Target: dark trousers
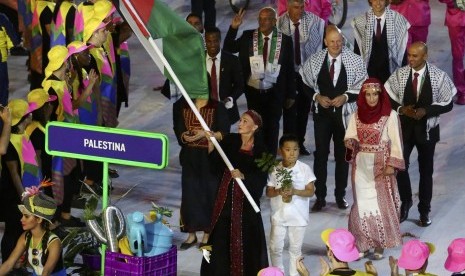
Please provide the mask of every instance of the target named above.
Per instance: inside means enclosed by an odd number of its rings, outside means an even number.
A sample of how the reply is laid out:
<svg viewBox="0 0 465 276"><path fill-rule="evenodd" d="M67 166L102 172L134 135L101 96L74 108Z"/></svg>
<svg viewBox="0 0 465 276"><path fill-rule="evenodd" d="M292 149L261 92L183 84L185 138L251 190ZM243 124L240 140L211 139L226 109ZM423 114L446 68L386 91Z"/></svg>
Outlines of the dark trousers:
<svg viewBox="0 0 465 276"><path fill-rule="evenodd" d="M216 15L215 0L191 0L191 12L196 14L202 17L203 12L204 14L204 27L216 27Z"/></svg>
<svg viewBox="0 0 465 276"><path fill-rule="evenodd" d="M414 147L417 148L418 155L419 173L420 177L419 182L419 202L418 207L419 213L426 215L430 213L431 206L433 179L432 179L434 168L434 155L436 143L434 142L422 144L417 143L414 141L403 141L404 148L403 152L406 168L404 171L399 171L397 175L397 180L400 196L402 203L412 201L412 194L411 183L408 170L409 166L409 158Z"/></svg>
<svg viewBox="0 0 465 276"><path fill-rule="evenodd" d="M263 138L268 150L271 154L276 155L278 146L279 130L279 125L282 114L282 102L278 100L275 94L276 92L274 87L266 91L268 92L261 92L249 86L246 86L246 92L245 92L247 103L248 109L252 109L256 111L261 115L263 123L262 130Z"/></svg>
<svg viewBox="0 0 465 276"><path fill-rule="evenodd" d="M345 190L347 186L348 171L349 167L347 162L345 160L345 146L343 141L345 133L340 110L337 112L313 113L314 126L315 148L314 171L316 178L315 185L316 189L315 193L318 199L325 199L327 192L326 182L327 178L327 164L330 151L330 142L333 138L334 147L335 167L335 197L340 198L345 196Z"/></svg>
<svg viewBox="0 0 465 276"><path fill-rule="evenodd" d="M9 91L9 80L8 73L7 62L0 62L0 104L4 106L8 105Z"/></svg>
<svg viewBox="0 0 465 276"><path fill-rule="evenodd" d="M1 242L1 250L3 264L5 262L13 251L15 247L18 240L23 232L22 224L20 222L22 215L17 206L13 201L11 201L3 206L9 206L7 209L3 210L5 212L4 216L5 220L5 226L3 236ZM17 196L16 194L12 196Z"/></svg>

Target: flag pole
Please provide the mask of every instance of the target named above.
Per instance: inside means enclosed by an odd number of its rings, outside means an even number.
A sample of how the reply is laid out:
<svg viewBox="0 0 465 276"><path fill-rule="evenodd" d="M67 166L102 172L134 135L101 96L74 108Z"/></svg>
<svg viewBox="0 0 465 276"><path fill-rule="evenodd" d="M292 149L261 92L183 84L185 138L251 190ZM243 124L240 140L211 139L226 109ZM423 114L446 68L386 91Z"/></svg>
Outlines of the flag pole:
<svg viewBox="0 0 465 276"><path fill-rule="evenodd" d="M204 129L206 131L210 131L208 126L197 109L172 69L170 65L156 44L152 37L147 38L160 59L173 80L180 90L183 96ZM223 150L214 136L210 136L211 141L217 150L223 160L230 171L234 170L233 166L230 162ZM259 208L252 197L249 192L240 178L234 178L242 190L244 194L256 212L260 212Z"/></svg>
<svg viewBox="0 0 465 276"><path fill-rule="evenodd" d="M180 90L183 96L195 115L198 120L205 131L211 131L200 114L181 83L168 62L153 39L150 35L148 35L148 40L155 52L158 57L162 62L165 68L168 72L177 86ZM133 30L143 31L138 28L144 28L145 33L149 34L138 14L130 2L126 0L123 0L124 2L123 8L124 7L132 10L130 12L134 15L139 22L139 24L126 19ZM259 208L252 197L249 192L240 178L235 178L236 181L256 213L260 212ZM234 168L221 147L215 137L211 136L210 135L210 139L228 168L231 172ZM130 14L126 14L126 12L120 5L121 13L127 17L132 18ZM142 45L145 47L147 46L141 41ZM153 60L155 58L149 53ZM130 23L136 23L136 27L135 25ZM155 64L157 62L154 60Z"/></svg>

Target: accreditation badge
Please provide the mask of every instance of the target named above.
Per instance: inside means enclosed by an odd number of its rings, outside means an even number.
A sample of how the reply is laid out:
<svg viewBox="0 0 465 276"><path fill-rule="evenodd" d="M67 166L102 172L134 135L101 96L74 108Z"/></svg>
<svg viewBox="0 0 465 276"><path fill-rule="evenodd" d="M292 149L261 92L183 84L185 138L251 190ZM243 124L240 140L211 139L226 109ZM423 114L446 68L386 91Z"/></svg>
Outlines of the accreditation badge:
<svg viewBox="0 0 465 276"><path fill-rule="evenodd" d="M265 81L273 83L276 83L280 72L280 69L281 65L279 64L274 64L268 63L266 68L265 75Z"/></svg>
<svg viewBox="0 0 465 276"><path fill-rule="evenodd" d="M264 64L262 55L258 55L256 56L252 56L249 58L250 62L251 70L251 78L254 79L259 80L264 78L265 76L264 72L265 72Z"/></svg>

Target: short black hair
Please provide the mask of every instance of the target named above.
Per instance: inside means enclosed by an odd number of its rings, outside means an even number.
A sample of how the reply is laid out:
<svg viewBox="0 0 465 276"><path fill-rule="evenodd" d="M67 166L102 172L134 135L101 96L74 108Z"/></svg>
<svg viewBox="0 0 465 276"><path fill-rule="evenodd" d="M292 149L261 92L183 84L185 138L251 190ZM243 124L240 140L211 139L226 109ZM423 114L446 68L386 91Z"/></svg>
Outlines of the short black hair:
<svg viewBox="0 0 465 276"><path fill-rule="evenodd" d="M206 27L204 32L205 34L212 33L217 33L221 39L221 30L219 28L215 27Z"/></svg>
<svg viewBox="0 0 465 276"><path fill-rule="evenodd" d="M291 133L286 133L288 134L283 134L279 141L279 146L280 148L284 146L285 142L296 142L299 146L299 139L296 135Z"/></svg>
<svg viewBox="0 0 465 276"><path fill-rule="evenodd" d="M189 13L186 17L185 21L186 20L187 22L189 18L192 17L197 17L201 22L202 20L202 16L198 15L200 14L194 13Z"/></svg>

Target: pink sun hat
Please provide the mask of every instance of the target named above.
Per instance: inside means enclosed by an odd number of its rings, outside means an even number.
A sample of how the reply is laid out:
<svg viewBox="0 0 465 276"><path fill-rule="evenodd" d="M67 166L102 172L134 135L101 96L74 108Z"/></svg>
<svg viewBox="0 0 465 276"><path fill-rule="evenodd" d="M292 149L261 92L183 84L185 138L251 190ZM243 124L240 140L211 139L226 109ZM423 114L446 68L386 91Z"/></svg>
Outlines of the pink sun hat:
<svg viewBox="0 0 465 276"><path fill-rule="evenodd" d="M74 54L82 52L91 47L91 45L87 45L85 42L79 41L74 41L67 45L68 51L68 57L69 57Z"/></svg>
<svg viewBox="0 0 465 276"><path fill-rule="evenodd" d="M262 269L258 272L257 276L284 276L284 273L277 267L268 267L263 269Z"/></svg>
<svg viewBox="0 0 465 276"><path fill-rule="evenodd" d="M448 271L455 272L461 272L465 270L465 238L457 238L452 241L448 248L448 256L445 262L444 266Z"/></svg>
<svg viewBox="0 0 465 276"><path fill-rule="evenodd" d="M329 247L336 257L338 259L345 262L351 262L357 260L359 257L359 252L355 244L355 238L348 230L344 229L330 229L332 228L324 230L321 234L321 237L325 244Z"/></svg>
<svg viewBox="0 0 465 276"><path fill-rule="evenodd" d="M435 249L433 244L425 242L418 240L409 240L402 248L401 255L398 260L398 266L402 268L412 270L416 270L422 267L426 261L428 259L429 255L433 253Z"/></svg>
<svg viewBox="0 0 465 276"><path fill-rule="evenodd" d="M40 108L47 102L51 102L56 100L58 96L54 95L49 95L45 90L41 88L37 88L29 92L27 96L29 107L28 112L32 112Z"/></svg>

